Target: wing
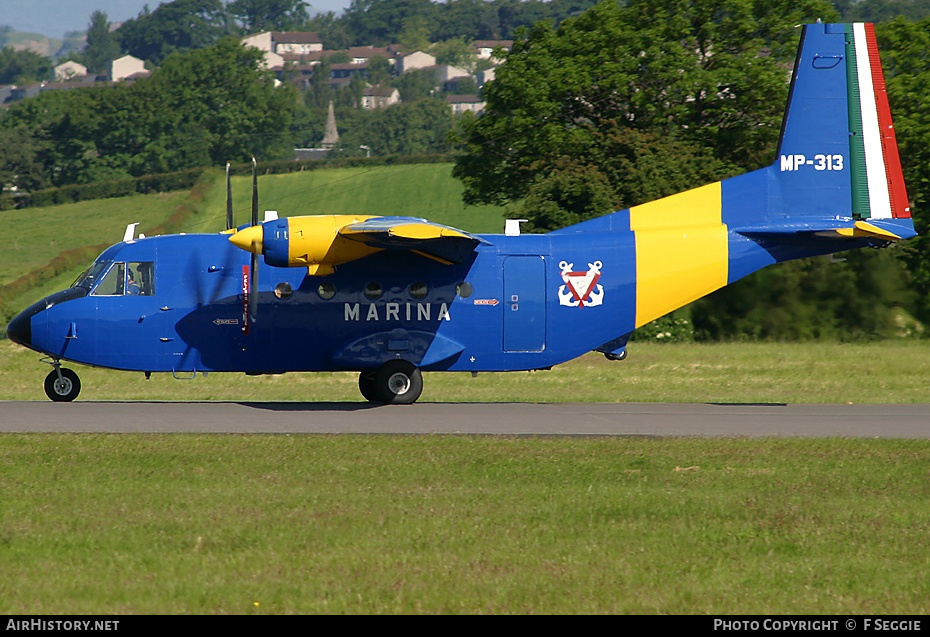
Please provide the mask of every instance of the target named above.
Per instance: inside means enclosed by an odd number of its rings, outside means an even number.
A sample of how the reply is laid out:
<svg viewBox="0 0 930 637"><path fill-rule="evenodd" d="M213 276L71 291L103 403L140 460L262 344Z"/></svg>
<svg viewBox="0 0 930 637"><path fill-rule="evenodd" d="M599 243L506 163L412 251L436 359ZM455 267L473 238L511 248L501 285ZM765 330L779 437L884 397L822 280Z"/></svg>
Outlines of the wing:
<svg viewBox="0 0 930 637"><path fill-rule="evenodd" d="M389 250L404 250L413 252L447 264L464 262L479 244L490 244L485 239L454 228L430 222L424 219L409 217L376 217L361 222L347 225L338 230L339 236L375 248Z"/></svg>

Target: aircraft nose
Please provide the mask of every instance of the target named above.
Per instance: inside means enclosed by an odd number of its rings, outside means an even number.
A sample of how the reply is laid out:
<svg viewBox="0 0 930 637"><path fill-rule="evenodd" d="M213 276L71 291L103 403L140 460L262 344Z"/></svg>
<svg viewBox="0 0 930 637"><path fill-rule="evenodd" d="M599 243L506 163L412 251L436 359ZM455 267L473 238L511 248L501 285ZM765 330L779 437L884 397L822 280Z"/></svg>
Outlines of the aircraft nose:
<svg viewBox="0 0 930 637"><path fill-rule="evenodd" d="M27 312L23 312L12 319L7 328L7 335L10 340L26 347L30 347L32 339L31 319L33 315Z"/></svg>

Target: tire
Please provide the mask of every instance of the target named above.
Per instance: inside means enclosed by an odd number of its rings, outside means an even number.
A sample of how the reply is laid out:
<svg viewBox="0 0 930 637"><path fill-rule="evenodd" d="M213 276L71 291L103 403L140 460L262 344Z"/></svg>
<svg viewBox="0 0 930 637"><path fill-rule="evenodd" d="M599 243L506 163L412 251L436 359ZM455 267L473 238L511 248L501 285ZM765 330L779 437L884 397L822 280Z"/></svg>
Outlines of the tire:
<svg viewBox="0 0 930 637"><path fill-rule="evenodd" d="M412 404L420 397L423 386L422 374L418 368L409 362L401 360L387 362L374 373L373 389L377 400L386 404Z"/></svg>
<svg viewBox="0 0 930 637"><path fill-rule="evenodd" d="M74 400L80 392L81 386L79 378L75 372L70 369L64 368L60 368L61 380L56 370L49 373L45 380L44 386L46 394L52 401L59 402L69 402Z"/></svg>
<svg viewBox="0 0 930 637"><path fill-rule="evenodd" d="M365 371L360 373L358 383L359 389L363 397L369 402L380 402L380 399L375 390L375 372L371 371Z"/></svg>

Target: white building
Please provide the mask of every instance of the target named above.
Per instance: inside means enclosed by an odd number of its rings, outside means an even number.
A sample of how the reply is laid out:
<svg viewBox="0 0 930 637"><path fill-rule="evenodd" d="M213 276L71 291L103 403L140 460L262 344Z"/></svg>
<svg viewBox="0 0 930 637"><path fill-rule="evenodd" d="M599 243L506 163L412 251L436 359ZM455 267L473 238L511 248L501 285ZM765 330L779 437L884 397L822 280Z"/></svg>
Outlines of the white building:
<svg viewBox="0 0 930 637"><path fill-rule="evenodd" d="M144 64L142 60L130 55L125 55L111 62L109 77L111 81L120 81L137 74L147 74Z"/></svg>
<svg viewBox="0 0 930 637"><path fill-rule="evenodd" d="M61 82L88 75L87 74L87 68L83 65L73 61L67 61L54 67L54 77L56 81Z"/></svg>

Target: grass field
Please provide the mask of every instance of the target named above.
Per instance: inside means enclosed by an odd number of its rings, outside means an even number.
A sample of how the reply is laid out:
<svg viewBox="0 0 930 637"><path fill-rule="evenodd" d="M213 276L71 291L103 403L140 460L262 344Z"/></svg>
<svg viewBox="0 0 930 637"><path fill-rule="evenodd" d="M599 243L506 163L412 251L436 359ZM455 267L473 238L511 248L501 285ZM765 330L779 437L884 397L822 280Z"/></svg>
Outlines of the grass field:
<svg viewBox="0 0 930 637"><path fill-rule="evenodd" d="M798 403L930 403L930 343L923 341L887 341L861 344L817 343L668 344L632 342L628 359L614 363L595 353L542 372L480 373L475 379L466 373L424 373L423 402L663 402ZM297 373L258 377L229 373L216 373L188 381L176 380L169 374L155 374L147 382L141 373L97 369L74 365L83 382L79 400L227 400L316 402L361 401L355 372ZM38 362L39 355L5 340L0 343L0 400L46 400L41 383L51 368Z"/></svg>
<svg viewBox="0 0 930 637"><path fill-rule="evenodd" d="M789 440L596 438L592 439L418 436L0 435L0 614L751 614L925 614L930 612L930 506L930 442L878 440Z"/></svg>

